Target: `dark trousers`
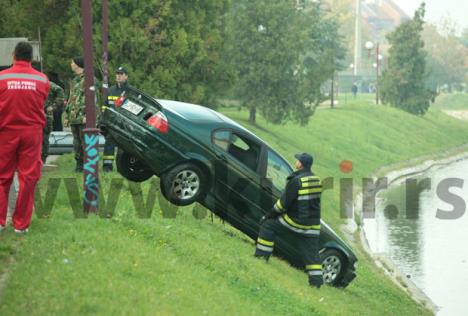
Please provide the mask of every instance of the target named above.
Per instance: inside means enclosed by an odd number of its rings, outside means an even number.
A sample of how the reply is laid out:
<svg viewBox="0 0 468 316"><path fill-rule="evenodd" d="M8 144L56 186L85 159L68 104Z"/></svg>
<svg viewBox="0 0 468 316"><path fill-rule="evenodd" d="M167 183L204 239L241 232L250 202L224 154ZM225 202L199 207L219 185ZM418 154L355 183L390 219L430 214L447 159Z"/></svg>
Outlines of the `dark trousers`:
<svg viewBox="0 0 468 316"><path fill-rule="evenodd" d="M53 112L53 131L63 131L62 116L62 109L59 109Z"/></svg>
<svg viewBox="0 0 468 316"><path fill-rule="evenodd" d="M105 137L104 153L103 158L103 165L106 166L112 166L115 158L115 144L111 137Z"/></svg>
<svg viewBox="0 0 468 316"><path fill-rule="evenodd" d="M50 133L48 133L44 131L43 133L42 150L41 156L43 163L45 163L48 156L49 146L49 139Z"/></svg>
<svg viewBox="0 0 468 316"><path fill-rule="evenodd" d="M52 117L48 115L45 117L47 118L46 125L43 130L42 151L41 156L43 163L45 163L48 156L49 148L49 138L50 134L52 131Z"/></svg>
<svg viewBox="0 0 468 316"><path fill-rule="evenodd" d="M72 126L71 124L71 129L73 137L73 142L75 157L76 162L77 166L83 166L84 156L84 136L83 132L84 124L73 124Z"/></svg>
<svg viewBox="0 0 468 316"><path fill-rule="evenodd" d="M267 261L273 252L275 242L278 236L288 235L288 239L295 241L293 243L301 257L300 260L308 276L309 284L312 286L319 287L323 284L322 267L319 252L319 236L309 236L298 233L291 230L279 222L279 219L268 219L261 224L256 246L255 257L264 257Z"/></svg>

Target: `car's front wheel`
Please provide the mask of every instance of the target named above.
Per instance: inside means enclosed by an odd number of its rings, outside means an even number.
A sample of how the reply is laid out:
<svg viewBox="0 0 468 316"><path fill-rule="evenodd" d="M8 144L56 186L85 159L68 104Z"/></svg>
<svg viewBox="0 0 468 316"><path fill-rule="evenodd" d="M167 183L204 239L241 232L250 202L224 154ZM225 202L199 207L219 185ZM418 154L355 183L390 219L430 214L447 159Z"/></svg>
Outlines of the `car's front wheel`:
<svg viewBox="0 0 468 316"><path fill-rule="evenodd" d="M147 180L153 176L153 173L142 161L135 157L124 151L119 149L117 155L116 164L117 170L122 176L131 181L138 182L142 182Z"/></svg>
<svg viewBox="0 0 468 316"><path fill-rule="evenodd" d="M341 280L342 282L342 277L346 266L346 262L342 253L334 249L327 249L320 255L322 262L323 279L324 283L334 286L339 286L337 287L343 286Z"/></svg>
<svg viewBox="0 0 468 316"><path fill-rule="evenodd" d="M161 181L161 189L164 196L167 200L174 204L181 206L189 205L198 200L201 199L206 191L206 180L205 175L199 167L192 163L185 163L175 167L161 176L160 183Z"/></svg>

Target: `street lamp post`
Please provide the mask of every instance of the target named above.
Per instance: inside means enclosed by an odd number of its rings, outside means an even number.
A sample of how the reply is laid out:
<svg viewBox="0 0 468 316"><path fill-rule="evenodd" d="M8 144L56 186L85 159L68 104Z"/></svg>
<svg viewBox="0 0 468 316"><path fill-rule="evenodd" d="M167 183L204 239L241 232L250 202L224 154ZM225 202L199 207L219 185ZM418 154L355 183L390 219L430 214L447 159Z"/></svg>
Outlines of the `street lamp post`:
<svg viewBox="0 0 468 316"><path fill-rule="evenodd" d="M382 56L379 53L379 43L377 43L376 48L376 103L378 106L379 102L379 68L380 60Z"/></svg>
<svg viewBox="0 0 468 316"><path fill-rule="evenodd" d="M376 83L375 87L376 97L376 104L379 104L379 81L380 63L383 58L383 56L379 53L380 51L380 45L378 41L375 46L375 62L373 65L374 68L376 68ZM370 41L365 42L365 47L368 51L368 55L370 58L371 54L371 51L374 47L374 43Z"/></svg>

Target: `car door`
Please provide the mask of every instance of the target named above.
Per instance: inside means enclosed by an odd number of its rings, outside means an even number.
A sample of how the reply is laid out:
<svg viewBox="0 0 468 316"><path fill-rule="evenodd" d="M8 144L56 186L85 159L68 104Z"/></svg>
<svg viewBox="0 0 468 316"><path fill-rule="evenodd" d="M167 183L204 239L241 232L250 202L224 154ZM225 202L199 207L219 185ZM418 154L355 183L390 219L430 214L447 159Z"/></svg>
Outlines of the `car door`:
<svg viewBox="0 0 468 316"><path fill-rule="evenodd" d="M215 153L218 158L215 164L215 194L217 201L217 212L231 224L250 236L255 236L257 233L258 220L262 215L262 211L260 198L261 186L260 163L262 156L262 147L260 143L245 133L236 130L228 129L222 129L214 132L212 140Z"/></svg>
<svg viewBox="0 0 468 316"><path fill-rule="evenodd" d="M277 200L281 195L285 187L287 178L293 171L288 162L283 159L280 155L270 148L265 148L265 152L263 162L261 185L261 203L260 207L266 212L270 211Z"/></svg>

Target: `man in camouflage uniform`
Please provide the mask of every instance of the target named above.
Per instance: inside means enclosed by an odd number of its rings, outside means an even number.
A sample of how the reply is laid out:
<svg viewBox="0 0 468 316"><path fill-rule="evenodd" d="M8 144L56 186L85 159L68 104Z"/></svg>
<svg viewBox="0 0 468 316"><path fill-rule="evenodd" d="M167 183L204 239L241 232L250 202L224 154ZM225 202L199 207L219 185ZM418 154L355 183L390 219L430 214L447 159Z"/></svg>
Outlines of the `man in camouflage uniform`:
<svg viewBox="0 0 468 316"><path fill-rule="evenodd" d="M85 110L84 78L84 59L81 57L76 57L72 59L70 66L71 66L72 71L76 74L71 84L69 96L65 111L66 113L66 117L64 121L64 126L66 127L70 126L73 137L73 143L76 163L75 172L83 172L84 150L84 139L83 130L86 121Z"/></svg>
<svg viewBox="0 0 468 316"><path fill-rule="evenodd" d="M69 96L65 111L66 113L66 117L64 121L64 126L66 127L70 126L73 136L73 141L76 165L75 170L77 172L83 172L84 156L84 135L83 130L86 123L86 110L84 86L84 60L81 56L73 58L70 65L72 70L75 74L75 76L72 82ZM95 91L95 100L97 121L99 119L100 114L99 101L99 96L97 88ZM94 78L94 86L100 86L96 78Z"/></svg>
<svg viewBox="0 0 468 316"><path fill-rule="evenodd" d="M42 158L44 164L48 155L49 147L49 137L51 132L53 128L53 112L61 110L64 104L64 92L62 88L56 84L50 80L50 88L47 100L46 101L44 110L46 115L46 125L43 130Z"/></svg>

